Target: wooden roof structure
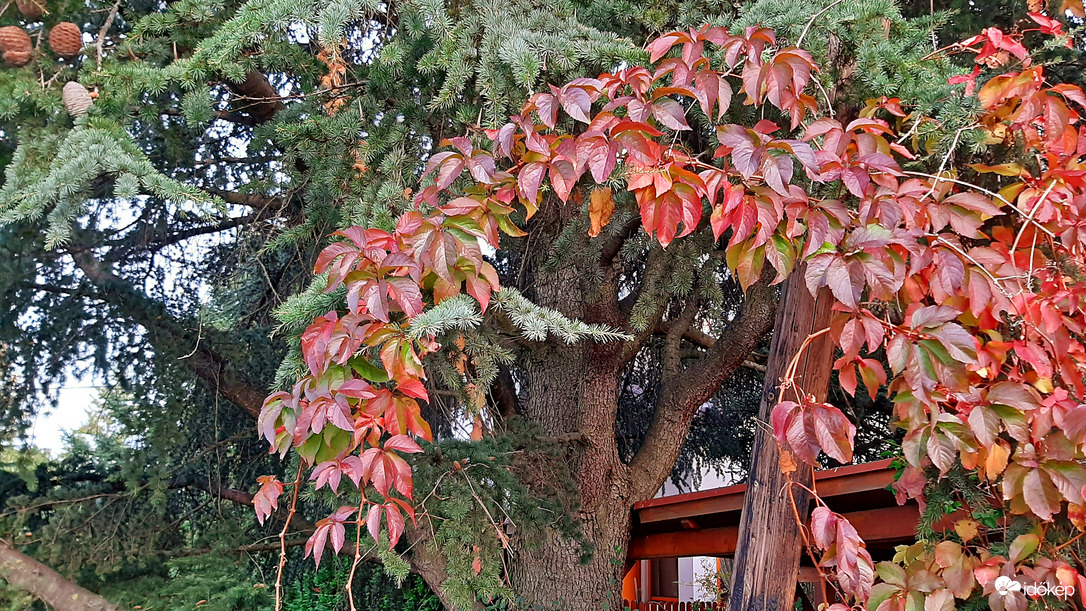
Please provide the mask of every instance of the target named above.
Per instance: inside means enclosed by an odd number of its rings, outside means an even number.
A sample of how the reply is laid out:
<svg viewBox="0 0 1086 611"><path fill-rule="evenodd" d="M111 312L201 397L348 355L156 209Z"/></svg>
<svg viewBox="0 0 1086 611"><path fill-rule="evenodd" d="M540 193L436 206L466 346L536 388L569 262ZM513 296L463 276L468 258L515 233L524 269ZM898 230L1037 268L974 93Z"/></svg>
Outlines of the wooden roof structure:
<svg viewBox="0 0 1086 611"><path fill-rule="evenodd" d="M628 560L698 556L732 556L738 540L740 516L747 486L742 484L727 487L651 499L635 505L633 530ZM815 475L815 488L830 509L844 515L856 528L874 558L887 557L897 545L915 540L915 530L920 517L919 507L914 501L899 506L894 495L888 488L894 480L895 473L888 460L818 471Z"/></svg>

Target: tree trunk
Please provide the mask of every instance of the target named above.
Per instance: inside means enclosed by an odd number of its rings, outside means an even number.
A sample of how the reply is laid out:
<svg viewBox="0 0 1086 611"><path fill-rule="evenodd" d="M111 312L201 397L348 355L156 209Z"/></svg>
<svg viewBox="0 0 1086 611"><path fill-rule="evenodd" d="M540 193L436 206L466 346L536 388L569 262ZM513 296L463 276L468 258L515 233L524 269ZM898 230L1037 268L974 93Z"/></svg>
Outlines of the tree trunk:
<svg viewBox="0 0 1086 611"><path fill-rule="evenodd" d="M118 606L68 580L49 567L12 548L7 542L0 541L0 576L10 584L26 591L59 611L115 611Z"/></svg>
<svg viewBox="0 0 1086 611"><path fill-rule="evenodd" d="M809 499L805 489L795 486L795 510L787 492L788 479L780 467L780 451L770 428L761 425L756 433L742 515L729 603L730 611L780 611L793 609L800 557L804 550L795 513L806 521ZM804 265L795 269L785 284L777 317L767 368L766 381L759 408L759 421L768 423L777 400L780 381L787 367L809 335L828 327L832 297L824 288L816 299L807 289L804 279ZM813 340L802 356L795 380L802 390L823 402L827 395L833 359L832 345L827 334ZM810 465L801 464L792 475L792 481L810 486L813 474Z"/></svg>
<svg viewBox="0 0 1086 611"><path fill-rule="evenodd" d="M578 519L582 529L583 543L592 543L589 547L559 532L547 532L539 547L524 547L519 550L511 565L511 582L516 593L523 601L517 608L571 611L599 611L603 609L621 609L621 579L630 530L630 506L626 503L617 503L610 507Z"/></svg>

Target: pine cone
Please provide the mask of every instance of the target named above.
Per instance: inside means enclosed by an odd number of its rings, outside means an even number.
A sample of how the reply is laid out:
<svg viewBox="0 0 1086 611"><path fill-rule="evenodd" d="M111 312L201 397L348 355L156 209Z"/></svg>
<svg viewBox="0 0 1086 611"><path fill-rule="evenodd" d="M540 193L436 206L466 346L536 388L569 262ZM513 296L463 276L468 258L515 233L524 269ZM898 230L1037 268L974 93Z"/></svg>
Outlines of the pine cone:
<svg viewBox="0 0 1086 611"><path fill-rule="evenodd" d="M29 54L32 50L32 44L29 35L21 28L17 26L8 26L4 27L0 27L0 50L6 54L8 52L16 52Z"/></svg>
<svg viewBox="0 0 1086 611"><path fill-rule="evenodd" d="M59 56L65 58L70 58L78 55L83 45L81 29L76 24L69 22L61 22L51 29L49 35L49 46Z"/></svg>
<svg viewBox="0 0 1086 611"><path fill-rule="evenodd" d="M17 7L20 13L26 18L30 20L38 20L44 14L44 0L16 0Z"/></svg>
<svg viewBox="0 0 1086 611"><path fill-rule="evenodd" d="M19 67L28 64L33 54L29 51L10 50L8 51L4 51L2 55L4 63L14 67Z"/></svg>
<svg viewBox="0 0 1086 611"><path fill-rule="evenodd" d="M94 100L86 87L75 81L69 81L64 86L62 92L62 100L66 109L72 117L78 117L87 113Z"/></svg>

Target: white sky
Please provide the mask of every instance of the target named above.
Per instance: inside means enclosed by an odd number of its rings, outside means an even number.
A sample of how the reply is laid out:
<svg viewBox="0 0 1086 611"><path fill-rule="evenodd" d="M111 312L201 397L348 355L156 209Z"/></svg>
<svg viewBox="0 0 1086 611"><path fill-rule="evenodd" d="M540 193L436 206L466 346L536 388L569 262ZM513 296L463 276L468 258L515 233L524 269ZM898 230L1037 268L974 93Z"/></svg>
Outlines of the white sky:
<svg viewBox="0 0 1086 611"><path fill-rule="evenodd" d="M59 400L47 410L43 410L38 414L30 431L28 442L57 456L63 448L63 440L65 432L69 432L87 423L87 414L98 394L95 379L79 379L69 377L59 392Z"/></svg>

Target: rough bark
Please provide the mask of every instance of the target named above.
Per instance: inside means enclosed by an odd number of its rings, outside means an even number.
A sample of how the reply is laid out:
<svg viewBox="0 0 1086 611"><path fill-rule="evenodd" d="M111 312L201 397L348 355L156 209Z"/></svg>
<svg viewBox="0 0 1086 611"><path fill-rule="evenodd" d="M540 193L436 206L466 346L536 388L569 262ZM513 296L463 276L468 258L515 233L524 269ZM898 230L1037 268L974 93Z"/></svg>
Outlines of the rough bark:
<svg viewBox="0 0 1086 611"><path fill-rule="evenodd" d="M115 611L118 606L70 581L49 567L16 550L4 541L0 540L0 576L10 584L27 592L59 611Z"/></svg>
<svg viewBox="0 0 1086 611"><path fill-rule="evenodd" d="M788 478L780 469L780 451L769 426L761 426L756 433L738 540L729 605L731 611L781 611L793 608L799 564L803 549L796 513L806 521L809 500L806 490L794 486L795 510L788 494ZM788 365L809 335L829 326L832 298L825 289L815 299L805 285L803 266L799 266L785 283L768 361L766 381L759 408L759 421L768 423L777 400L780 382ZM801 358L795 379L803 391L821 401L826 399L832 366L832 346L826 334L811 343ZM810 487L813 474L810 465L802 464L792 475L792 481Z"/></svg>
<svg viewBox="0 0 1086 611"><path fill-rule="evenodd" d="M579 506L572 517L580 529L580 537L569 538L556 530L534 534L533 545L519 545L509 562L511 587L527 608L593 611L618 605L630 531L632 504L654 495L670 473L697 410L743 362L772 326L778 290L770 285L770 275L749 290L740 314L694 364L677 356L687 339L682 329L690 329L701 304L695 290L682 308L662 303L654 314L655 321L646 329L634 332L628 321L633 302L642 297L660 300L661 283L668 273L670 253L654 248L645 263L642 284L622 300L618 297L624 262L615 260L622 241L639 231L639 223L632 221L610 242L603 245L600 258L572 257L556 252L526 253L522 290L537 304L560 311L567 316L628 330L635 338L629 342L596 343L588 341L569 346L555 342L530 347L522 362L519 413L535 422L546 436L575 435L579 443L570 444L567 468L572 470ZM671 325L665 365L669 369L647 440L629 466L620 459L615 431L621 385L627 364L650 339L659 325ZM577 210L563 212L560 203L541 210L531 232L536 243L556 244L557 232ZM555 486L553 481L533 485Z"/></svg>

